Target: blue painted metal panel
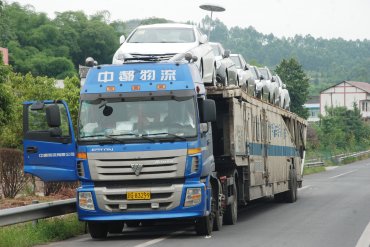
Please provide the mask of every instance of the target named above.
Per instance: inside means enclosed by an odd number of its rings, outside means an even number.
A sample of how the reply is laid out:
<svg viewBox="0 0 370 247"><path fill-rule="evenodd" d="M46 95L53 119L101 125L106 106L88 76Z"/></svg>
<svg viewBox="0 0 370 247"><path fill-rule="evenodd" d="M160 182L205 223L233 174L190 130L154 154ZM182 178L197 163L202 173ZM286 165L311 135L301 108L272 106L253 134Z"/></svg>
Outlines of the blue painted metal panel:
<svg viewBox="0 0 370 247"><path fill-rule="evenodd" d="M134 64L112 65L107 65L94 67L89 70L85 83L81 91L81 94L90 93L102 93L106 92L106 86L115 86L115 92L150 92L157 91L157 84L166 84L166 89L160 89L169 91L174 90L179 90L194 89L195 85L189 69L189 64L161 63L132 63ZM131 87L135 85L140 85L140 90L133 91Z"/></svg>
<svg viewBox="0 0 370 247"><path fill-rule="evenodd" d="M294 147L277 145L270 145L268 144L266 145L267 149L267 155L270 156L299 156L299 155ZM250 155L263 155L264 145L260 143L249 143L250 151Z"/></svg>
<svg viewBox="0 0 370 247"><path fill-rule="evenodd" d="M72 123L67 104L62 102L66 109L69 123L71 142L66 144L62 143L47 141L29 140L25 139L23 140L24 150L24 172L32 174L40 178L45 181L75 181L78 179L76 169L76 146ZM27 153L27 147L35 147L38 151L34 153ZM51 103L54 101L44 101L44 103ZM23 104L31 104L34 102L27 102Z"/></svg>

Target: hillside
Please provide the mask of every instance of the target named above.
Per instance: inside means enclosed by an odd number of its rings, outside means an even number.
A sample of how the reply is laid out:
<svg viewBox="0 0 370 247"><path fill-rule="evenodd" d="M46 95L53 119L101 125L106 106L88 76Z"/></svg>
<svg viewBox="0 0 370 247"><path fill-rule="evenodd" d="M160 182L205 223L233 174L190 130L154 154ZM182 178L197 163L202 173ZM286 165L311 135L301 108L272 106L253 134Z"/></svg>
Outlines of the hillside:
<svg viewBox="0 0 370 247"><path fill-rule="evenodd" d="M11 66L18 72L61 78L75 74L78 64L82 64L87 56L92 56L101 63L110 63L113 55L118 46L119 37L122 33L126 35L137 25L170 21L162 18L151 18L143 20L131 20L126 22L109 20L110 14L104 10L89 17L84 12L67 12L57 13L54 19L47 18L46 14L37 12L30 6L23 6L14 3L0 5L0 46L9 48ZM317 94L319 90L343 80L362 81L370 82L370 40L349 41L341 39L331 39L315 38L309 35L284 38L278 38L271 34L263 34L251 27L246 28L236 27L228 28L218 19L213 22L213 29L211 33L211 41L217 41L222 43L234 53L240 53L252 64L266 65L272 69L284 58L294 57L302 64L304 69L311 79L311 94ZM210 20L207 16L200 24L202 28Z"/></svg>

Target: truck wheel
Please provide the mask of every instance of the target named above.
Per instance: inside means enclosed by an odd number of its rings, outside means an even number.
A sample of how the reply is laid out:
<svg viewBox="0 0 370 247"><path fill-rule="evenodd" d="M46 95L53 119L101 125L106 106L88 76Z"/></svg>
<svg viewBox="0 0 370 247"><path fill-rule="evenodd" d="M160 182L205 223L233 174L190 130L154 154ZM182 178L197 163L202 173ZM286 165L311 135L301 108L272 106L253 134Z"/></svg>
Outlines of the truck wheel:
<svg viewBox="0 0 370 247"><path fill-rule="evenodd" d="M290 179L288 185L289 183L289 190L285 192L286 194L286 201L290 203L292 203L296 201L297 199L298 190L297 181L297 176L296 171L295 169L291 169L290 172Z"/></svg>
<svg viewBox="0 0 370 247"><path fill-rule="evenodd" d="M224 86L227 87L229 83L229 79L227 69L225 72Z"/></svg>
<svg viewBox="0 0 370 247"><path fill-rule="evenodd" d="M227 206L226 210L223 221L224 219L225 224L230 225L232 225L236 224L237 219L238 203L237 192L236 181L234 181L233 190L233 200L231 204ZM235 176L234 177L235 179Z"/></svg>
<svg viewBox="0 0 370 247"><path fill-rule="evenodd" d="M216 76L216 74L215 69L212 74L212 77L211 81L212 79L211 84L212 86L216 86L217 81Z"/></svg>
<svg viewBox="0 0 370 247"><path fill-rule="evenodd" d="M111 222L113 223L109 224L108 231L110 233L117 234L122 233L122 231L124 227L124 222Z"/></svg>
<svg viewBox="0 0 370 247"><path fill-rule="evenodd" d="M197 235L202 235L200 236L207 235L211 235L214 223L214 213L213 215L214 209L214 204L212 203L213 197L213 195L212 186L210 182L210 187L211 205L211 211L208 216L200 217L197 220L196 218L195 228Z"/></svg>
<svg viewBox="0 0 370 247"><path fill-rule="evenodd" d="M88 222L88 226L90 234L93 239L105 239L107 236L108 230L108 226L106 223L96 222Z"/></svg>
<svg viewBox="0 0 370 247"><path fill-rule="evenodd" d="M219 205L219 194L222 192L220 191L217 192L216 189L214 195L213 193L212 203L214 203L214 206L215 210L213 214L214 215L214 219L213 230L216 231L220 231L222 227L223 223L223 215L221 205Z"/></svg>

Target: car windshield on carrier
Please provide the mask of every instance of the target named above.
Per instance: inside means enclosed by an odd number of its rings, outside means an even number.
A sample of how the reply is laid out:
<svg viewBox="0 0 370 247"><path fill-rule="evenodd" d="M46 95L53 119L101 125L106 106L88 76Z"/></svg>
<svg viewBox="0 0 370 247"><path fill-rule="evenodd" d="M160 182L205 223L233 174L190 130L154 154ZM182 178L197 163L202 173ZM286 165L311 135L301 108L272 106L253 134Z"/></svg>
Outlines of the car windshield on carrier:
<svg viewBox="0 0 370 247"><path fill-rule="evenodd" d="M128 140L138 139L144 136L163 139L166 138L181 137L182 139L190 137L194 137L197 135L196 120L196 111L194 97L179 97L173 98L156 97L158 98L144 100L140 97L140 101L136 100L131 101L127 98L123 101L121 98L117 99L108 99L82 100L79 121L79 140L83 141L106 140L113 136L117 139Z"/></svg>
<svg viewBox="0 0 370 247"><path fill-rule="evenodd" d="M230 57L234 63L237 69L241 69L242 67L241 62L238 56L230 56Z"/></svg>
<svg viewBox="0 0 370 247"><path fill-rule="evenodd" d="M268 69L262 68L259 69L265 80L270 80L271 79L267 70Z"/></svg>
<svg viewBox="0 0 370 247"><path fill-rule="evenodd" d="M128 40L127 43L190 43L195 42L195 36L193 28L173 28L167 27L169 28L160 27L162 28L140 28L135 31Z"/></svg>

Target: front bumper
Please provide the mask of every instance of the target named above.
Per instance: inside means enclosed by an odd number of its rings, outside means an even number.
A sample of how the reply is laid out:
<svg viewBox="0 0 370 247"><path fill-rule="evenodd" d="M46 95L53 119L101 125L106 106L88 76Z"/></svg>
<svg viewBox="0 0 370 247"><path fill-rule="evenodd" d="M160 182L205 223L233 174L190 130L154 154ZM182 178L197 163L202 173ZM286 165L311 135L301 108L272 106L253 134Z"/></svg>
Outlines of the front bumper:
<svg viewBox="0 0 370 247"><path fill-rule="evenodd" d="M106 207L102 208L102 204L98 202L96 191L98 191L92 187L88 188L79 188L77 192L92 192L95 210L86 210L79 208L77 201L77 204L79 220L84 221L108 221L141 220L169 219L186 218L194 218L208 215L209 213L208 209L209 205L205 183L196 182L198 183L190 183L181 185L182 189L181 196L176 199L181 201L174 202L177 206L168 210L161 208L156 209L130 208L119 210L121 209L109 212ZM202 196L201 203L195 206L188 207L184 207L185 197L187 188L202 188ZM142 201L127 201L128 205L135 205L139 202L144 202ZM130 190L134 190L134 188L130 188Z"/></svg>

